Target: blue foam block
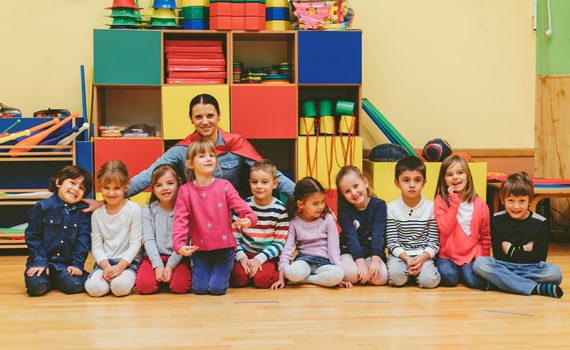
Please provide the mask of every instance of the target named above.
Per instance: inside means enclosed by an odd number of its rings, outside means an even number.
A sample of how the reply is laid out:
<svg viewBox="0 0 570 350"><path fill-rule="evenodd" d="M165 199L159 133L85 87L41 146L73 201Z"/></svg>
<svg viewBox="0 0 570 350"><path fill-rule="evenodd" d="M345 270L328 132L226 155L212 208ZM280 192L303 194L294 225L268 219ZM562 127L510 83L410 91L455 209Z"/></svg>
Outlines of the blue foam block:
<svg viewBox="0 0 570 350"><path fill-rule="evenodd" d="M183 20L183 29L190 30L200 30L209 29L209 21L207 20Z"/></svg>
<svg viewBox="0 0 570 350"><path fill-rule="evenodd" d="M269 21L276 20L280 20L289 21L290 19L290 15L289 8L273 7L271 8L266 8L266 20Z"/></svg>

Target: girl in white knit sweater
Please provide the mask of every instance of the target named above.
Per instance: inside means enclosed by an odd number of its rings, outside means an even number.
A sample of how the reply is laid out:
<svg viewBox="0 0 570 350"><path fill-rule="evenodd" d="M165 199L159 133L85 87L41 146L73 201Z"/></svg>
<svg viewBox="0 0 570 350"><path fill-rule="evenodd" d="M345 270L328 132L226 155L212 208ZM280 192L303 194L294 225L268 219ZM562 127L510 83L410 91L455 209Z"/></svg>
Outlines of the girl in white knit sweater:
<svg viewBox="0 0 570 350"><path fill-rule="evenodd" d="M135 283L136 271L140 263L140 252L142 237L142 209L135 203L130 201L126 198L129 182L129 177L125 164L120 161L109 161L102 166L97 175L97 180L105 202L104 206L94 211L91 219L92 227L92 253L96 261L94 270L85 284L86 291L93 297L105 296L110 291L116 296L124 296L130 294Z"/></svg>

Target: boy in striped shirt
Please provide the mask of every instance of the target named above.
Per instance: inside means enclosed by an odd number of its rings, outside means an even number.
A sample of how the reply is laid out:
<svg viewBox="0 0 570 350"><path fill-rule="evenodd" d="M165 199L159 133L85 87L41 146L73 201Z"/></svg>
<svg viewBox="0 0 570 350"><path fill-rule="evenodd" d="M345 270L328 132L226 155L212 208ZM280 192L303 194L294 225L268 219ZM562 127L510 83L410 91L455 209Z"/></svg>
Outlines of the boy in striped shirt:
<svg viewBox="0 0 570 350"><path fill-rule="evenodd" d="M284 247L288 232L289 223L285 205L271 194L277 188L276 167L268 160L257 161L250 169L250 185L253 196L246 199L246 203L252 208L259 220L256 226L245 228L232 225L232 230L237 242L237 247L234 266L231 277L231 286L236 287L244 287L252 283L255 287L265 289L270 288L279 278L277 267L278 257Z"/></svg>
<svg viewBox="0 0 570 350"><path fill-rule="evenodd" d="M394 286L404 286L412 275L420 288L436 288L441 278L433 260L439 250L439 234L435 219L433 202L424 198L421 193L426 181L426 167L418 157L408 156L397 162L395 169L395 184L400 189L402 196L387 205L387 219L386 238L389 251L388 264L389 285Z"/></svg>

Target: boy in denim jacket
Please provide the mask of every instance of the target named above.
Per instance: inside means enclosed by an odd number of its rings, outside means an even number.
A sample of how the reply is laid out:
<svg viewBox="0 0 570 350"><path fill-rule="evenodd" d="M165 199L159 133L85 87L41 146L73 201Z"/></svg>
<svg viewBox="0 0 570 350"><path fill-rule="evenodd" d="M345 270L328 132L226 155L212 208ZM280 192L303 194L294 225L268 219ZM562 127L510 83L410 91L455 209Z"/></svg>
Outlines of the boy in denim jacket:
<svg viewBox="0 0 570 350"><path fill-rule="evenodd" d="M82 209L87 208L87 204L82 201L83 197L91 191L92 183L91 175L84 169L78 166L65 166L51 181L49 190L54 193L51 197L37 202L29 211L29 223L25 233L25 239L29 250L29 254L24 275L27 292L30 296L41 296L53 289L58 289L67 294L76 294L84 291L84 284L89 274L84 270L84 264L90 249L91 239L91 226L90 213L83 213Z"/></svg>

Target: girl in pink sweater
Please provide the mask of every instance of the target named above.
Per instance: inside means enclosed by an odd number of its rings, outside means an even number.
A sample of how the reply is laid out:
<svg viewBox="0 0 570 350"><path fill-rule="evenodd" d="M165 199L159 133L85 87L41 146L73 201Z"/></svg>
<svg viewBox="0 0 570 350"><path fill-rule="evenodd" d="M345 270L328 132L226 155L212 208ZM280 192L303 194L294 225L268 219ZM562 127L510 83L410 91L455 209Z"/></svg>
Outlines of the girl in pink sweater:
<svg viewBox="0 0 570 350"><path fill-rule="evenodd" d="M249 205L239 197L238 193L230 182L224 179L216 178L212 176L217 164L216 150L213 143L205 139L201 139L194 142L188 147L187 156L187 165L190 175L190 181L180 187L174 209L173 242L173 250L184 256L191 256L192 270L192 290L197 294L203 294L222 295L226 293L233 264L236 245L236 241L231 230L231 209L239 218L233 224L243 228L251 227L257 223L257 218Z"/></svg>
<svg viewBox="0 0 570 350"><path fill-rule="evenodd" d="M473 272L473 262L478 256L490 256L490 218L488 205L475 192L472 176L467 162L461 156L453 155L442 161L437 184L434 207L436 221L440 232L440 248L439 257L435 264L441 276L441 286L454 286L461 280L467 287L480 289L484 288L486 283Z"/></svg>

